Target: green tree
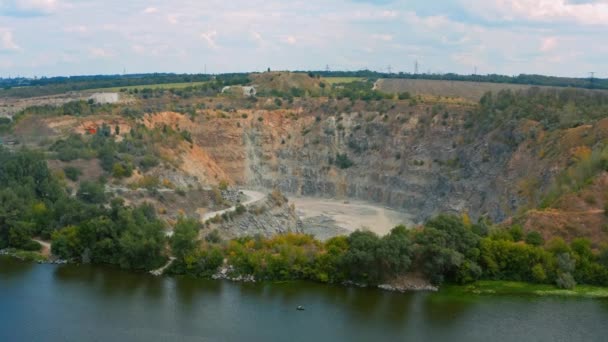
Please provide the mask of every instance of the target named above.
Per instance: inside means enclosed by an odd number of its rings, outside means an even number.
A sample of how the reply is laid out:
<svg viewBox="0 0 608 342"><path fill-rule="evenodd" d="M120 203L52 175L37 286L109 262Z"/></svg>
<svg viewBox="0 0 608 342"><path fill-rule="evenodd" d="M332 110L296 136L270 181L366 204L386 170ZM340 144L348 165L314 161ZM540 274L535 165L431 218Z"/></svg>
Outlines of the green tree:
<svg viewBox="0 0 608 342"><path fill-rule="evenodd" d="M171 241L171 247L174 255L178 258L183 259L188 255L193 254L196 250L199 243L198 236L200 228L200 222L191 218L180 217L174 228L174 232Z"/></svg>
<svg viewBox="0 0 608 342"><path fill-rule="evenodd" d="M77 195L78 198L85 202L93 204L97 204L104 203L106 200L105 190L103 185L99 183L88 181L83 181L80 185Z"/></svg>
<svg viewBox="0 0 608 342"><path fill-rule="evenodd" d="M377 283L380 279L379 261L376 254L377 250L380 246L381 242L380 238L375 233L368 231L354 231L348 238L349 250L343 255L343 263L348 275L349 279L360 282L371 283Z"/></svg>

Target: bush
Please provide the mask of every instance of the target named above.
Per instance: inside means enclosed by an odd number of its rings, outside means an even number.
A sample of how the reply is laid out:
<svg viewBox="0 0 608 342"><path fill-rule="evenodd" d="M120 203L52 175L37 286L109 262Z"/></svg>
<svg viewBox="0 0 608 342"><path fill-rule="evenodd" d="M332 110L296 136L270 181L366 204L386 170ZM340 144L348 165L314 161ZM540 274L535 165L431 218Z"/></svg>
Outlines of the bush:
<svg viewBox="0 0 608 342"><path fill-rule="evenodd" d="M514 241L517 242L522 240L524 235L522 227L518 225L514 225L509 229L509 233Z"/></svg>
<svg viewBox="0 0 608 342"><path fill-rule="evenodd" d="M77 181L80 176L81 174L82 176L82 172L79 168L71 166L68 166L63 169L65 174L67 178L73 181Z"/></svg>
<svg viewBox="0 0 608 342"><path fill-rule="evenodd" d="M236 215L240 215L244 214L247 210L246 211L246 207L241 204L238 204L235 209L235 211Z"/></svg>
<svg viewBox="0 0 608 342"><path fill-rule="evenodd" d="M215 229L205 236L205 239L207 242L217 244L221 242L222 240L218 230L216 229Z"/></svg>
<svg viewBox="0 0 608 342"><path fill-rule="evenodd" d="M88 203L94 204L98 204L103 203L106 201L105 189L103 185L95 182L86 181L81 183L77 195L78 198Z"/></svg>
<svg viewBox="0 0 608 342"><path fill-rule="evenodd" d="M341 169L347 169L353 166L355 164L348 157L346 153L342 154L338 153L335 160L335 165Z"/></svg>
<svg viewBox="0 0 608 342"><path fill-rule="evenodd" d="M525 242L530 245L536 246L540 246L544 244L544 240L542 236L539 232L533 231L531 231L526 235Z"/></svg>
<svg viewBox="0 0 608 342"><path fill-rule="evenodd" d="M576 286L576 282L572 275L569 273L562 273L560 274L559 274L556 280L556 284L558 288L565 289L572 289Z"/></svg>
<svg viewBox="0 0 608 342"><path fill-rule="evenodd" d="M532 277L534 281L538 283L542 283L546 281L547 277L546 273L542 264L536 264L532 269Z"/></svg>
<svg viewBox="0 0 608 342"><path fill-rule="evenodd" d="M159 163L158 159L153 155L146 155L140 160L139 164L142 170L146 171L158 165Z"/></svg>
<svg viewBox="0 0 608 342"><path fill-rule="evenodd" d="M406 100L411 98L411 96L409 92L403 92L398 95L398 99L401 100Z"/></svg>

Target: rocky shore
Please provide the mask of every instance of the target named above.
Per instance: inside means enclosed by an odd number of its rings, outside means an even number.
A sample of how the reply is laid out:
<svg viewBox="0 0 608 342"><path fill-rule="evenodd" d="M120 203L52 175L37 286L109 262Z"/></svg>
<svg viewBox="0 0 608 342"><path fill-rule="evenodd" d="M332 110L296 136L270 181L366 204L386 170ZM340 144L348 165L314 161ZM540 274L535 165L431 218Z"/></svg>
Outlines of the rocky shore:
<svg viewBox="0 0 608 342"><path fill-rule="evenodd" d="M226 280L236 282L255 283L256 281L254 275L240 275L234 276L234 268L230 265L226 266L222 266L212 277L212 279L217 280Z"/></svg>
<svg viewBox="0 0 608 342"><path fill-rule="evenodd" d="M399 292L403 293L405 292L418 291L422 291L435 292L439 291L439 288L435 286L431 285L422 285L400 286L395 286L387 284L382 284L377 286L378 288L386 291Z"/></svg>

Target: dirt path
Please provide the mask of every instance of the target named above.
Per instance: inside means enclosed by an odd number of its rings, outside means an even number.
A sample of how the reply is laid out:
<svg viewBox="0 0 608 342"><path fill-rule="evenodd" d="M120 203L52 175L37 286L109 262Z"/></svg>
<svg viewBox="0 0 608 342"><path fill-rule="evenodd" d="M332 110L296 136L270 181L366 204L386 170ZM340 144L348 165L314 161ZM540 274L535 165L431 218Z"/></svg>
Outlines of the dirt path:
<svg viewBox="0 0 608 342"><path fill-rule="evenodd" d="M51 243L38 239L31 239L34 241L38 242L42 247L41 254L47 257L49 257L51 254Z"/></svg>
<svg viewBox="0 0 608 342"><path fill-rule="evenodd" d="M369 230L381 235L389 233L391 229L400 224L404 224L408 226L412 226L412 221L410 216L404 213L389 209L369 203L360 201L353 201L347 202L340 200L303 197L293 197L288 200L295 204L296 210L301 219L317 217L326 217L332 219L335 225L351 232L357 230Z"/></svg>
<svg viewBox="0 0 608 342"><path fill-rule="evenodd" d="M250 190L240 190L247 198L247 200L241 203L243 206L247 207L258 202L263 200L266 198L266 194L258 191ZM225 213L232 212L236 211L236 205L226 209L211 212L203 214L201 218L201 222L204 223L217 216ZM173 231L167 231L165 235L169 237L173 236Z"/></svg>
<svg viewBox="0 0 608 342"><path fill-rule="evenodd" d="M259 201L263 200L266 196L264 193L256 191L250 190L240 190L248 199L240 204L246 207L256 203ZM232 207L218 211L207 213L203 215L201 221L204 223L216 216L221 215L225 213L236 211L236 206L232 206Z"/></svg>

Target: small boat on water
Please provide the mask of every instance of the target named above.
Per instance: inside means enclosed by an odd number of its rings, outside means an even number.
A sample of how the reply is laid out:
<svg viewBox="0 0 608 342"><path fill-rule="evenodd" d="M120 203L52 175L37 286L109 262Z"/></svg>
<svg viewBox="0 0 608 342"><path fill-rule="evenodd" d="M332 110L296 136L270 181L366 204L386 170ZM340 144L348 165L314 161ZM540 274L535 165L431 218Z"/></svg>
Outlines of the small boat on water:
<svg viewBox="0 0 608 342"><path fill-rule="evenodd" d="M299 311L304 311L305 310L303 306L300 305L299 307L298 305L296 309Z"/></svg>

